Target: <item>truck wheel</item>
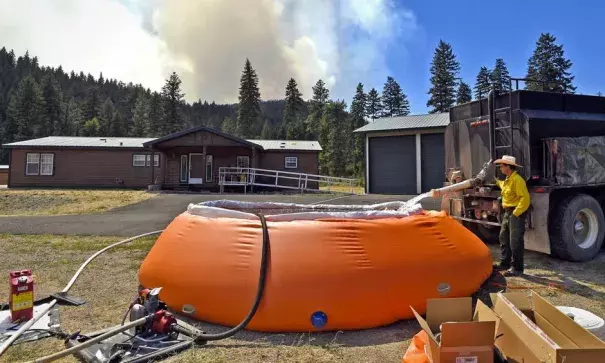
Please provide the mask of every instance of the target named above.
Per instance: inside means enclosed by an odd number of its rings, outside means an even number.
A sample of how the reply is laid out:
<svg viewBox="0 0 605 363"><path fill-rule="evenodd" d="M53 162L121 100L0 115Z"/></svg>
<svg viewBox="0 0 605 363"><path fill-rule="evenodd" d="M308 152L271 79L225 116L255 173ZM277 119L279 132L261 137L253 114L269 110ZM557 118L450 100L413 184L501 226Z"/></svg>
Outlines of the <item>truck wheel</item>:
<svg viewBox="0 0 605 363"><path fill-rule="evenodd" d="M498 227L494 227L478 224L477 227L477 234L485 243L490 244L498 244L499 240L500 228Z"/></svg>
<svg viewBox="0 0 605 363"><path fill-rule="evenodd" d="M562 259L573 261L585 261L590 260L600 251L605 234L605 219L602 208L594 198L588 195L580 194L567 198L560 202L556 209L552 219L550 236L551 248L554 255Z"/></svg>

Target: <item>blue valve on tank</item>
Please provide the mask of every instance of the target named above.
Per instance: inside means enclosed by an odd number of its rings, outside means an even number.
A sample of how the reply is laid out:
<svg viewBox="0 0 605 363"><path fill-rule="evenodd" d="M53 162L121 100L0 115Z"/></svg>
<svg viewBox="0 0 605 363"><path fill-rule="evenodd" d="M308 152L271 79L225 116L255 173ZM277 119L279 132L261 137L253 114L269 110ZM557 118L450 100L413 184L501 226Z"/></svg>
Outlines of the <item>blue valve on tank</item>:
<svg viewBox="0 0 605 363"><path fill-rule="evenodd" d="M320 311L316 311L311 315L311 319L310 319L312 324L316 329L320 329L324 327L327 323L328 317L324 312Z"/></svg>

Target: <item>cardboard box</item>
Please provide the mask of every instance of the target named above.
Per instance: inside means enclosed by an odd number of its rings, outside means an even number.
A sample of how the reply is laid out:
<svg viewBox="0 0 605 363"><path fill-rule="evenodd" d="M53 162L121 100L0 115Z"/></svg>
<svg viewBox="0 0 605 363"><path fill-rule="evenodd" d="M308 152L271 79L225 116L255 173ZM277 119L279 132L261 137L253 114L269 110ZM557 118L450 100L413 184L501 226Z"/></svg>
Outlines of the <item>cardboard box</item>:
<svg viewBox="0 0 605 363"><path fill-rule="evenodd" d="M412 308L418 322L429 337L429 346L426 350L427 356L432 363L493 363L494 355L493 351L496 321L478 321L474 320L472 308L472 298L455 298L431 299L427 301L426 321ZM482 310L489 309L479 301L478 304ZM440 341L435 337L440 332ZM477 318L481 314L475 314Z"/></svg>
<svg viewBox="0 0 605 363"><path fill-rule="evenodd" d="M506 293L492 294L493 310L494 317L487 312L482 310L482 317L477 317L478 321L496 319L497 324L495 344L506 357L510 363L521 362L576 363L605 363L605 343L595 336L580 326L536 293L532 291L530 294L520 293Z"/></svg>

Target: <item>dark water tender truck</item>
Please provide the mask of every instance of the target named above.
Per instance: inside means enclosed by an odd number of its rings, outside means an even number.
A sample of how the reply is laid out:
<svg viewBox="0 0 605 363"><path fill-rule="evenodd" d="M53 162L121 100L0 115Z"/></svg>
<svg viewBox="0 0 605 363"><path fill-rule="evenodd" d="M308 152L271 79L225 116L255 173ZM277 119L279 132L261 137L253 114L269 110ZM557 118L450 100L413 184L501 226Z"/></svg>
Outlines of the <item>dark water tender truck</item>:
<svg viewBox="0 0 605 363"><path fill-rule="evenodd" d="M446 186L475 178L487 162L511 154L523 168L517 170L526 180L532 202L526 220L525 249L554 255L562 260L583 261L592 259L602 250L605 232L605 97L516 90L504 93L491 90L487 98L452 107L450 111L450 121L445 134ZM481 185L445 194L442 199L442 208L458 219L486 241L497 242L501 217L500 191L494 182L494 178L504 179L496 167Z"/></svg>

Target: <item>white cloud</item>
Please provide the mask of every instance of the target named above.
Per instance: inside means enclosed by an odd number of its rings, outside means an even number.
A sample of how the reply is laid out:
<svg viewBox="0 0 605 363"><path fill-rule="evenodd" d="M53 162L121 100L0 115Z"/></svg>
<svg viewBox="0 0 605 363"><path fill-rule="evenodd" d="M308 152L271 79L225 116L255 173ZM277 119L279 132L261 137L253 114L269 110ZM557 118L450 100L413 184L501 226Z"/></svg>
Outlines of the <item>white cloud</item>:
<svg viewBox="0 0 605 363"><path fill-rule="evenodd" d="M0 44L14 49L18 55L28 51L39 58L41 64L55 66L62 64L64 69L89 72L96 76L102 71L104 76L142 84L157 91L172 70L179 72L187 100L203 99L224 102L236 102L240 75L246 56L250 59L260 78L261 92L264 99L283 97L287 80L294 76L305 97L310 97L312 87L320 77L331 87L335 97L349 97L358 81L370 83L389 74L384 55L394 40L411 36L416 31L416 21L412 12L394 6L391 0L85 0L0 0Z"/></svg>
<svg viewBox="0 0 605 363"><path fill-rule="evenodd" d="M101 71L106 78L116 78L125 82L142 83L151 88L160 88L164 81L164 67L172 62L164 48L164 44L141 28L141 20L120 3L109 0L54 0L50 1L32 0L0 0L0 45L14 49L17 55L22 55L28 49L31 56L38 56L41 65L57 66L62 65L65 70L83 71L98 76Z"/></svg>

